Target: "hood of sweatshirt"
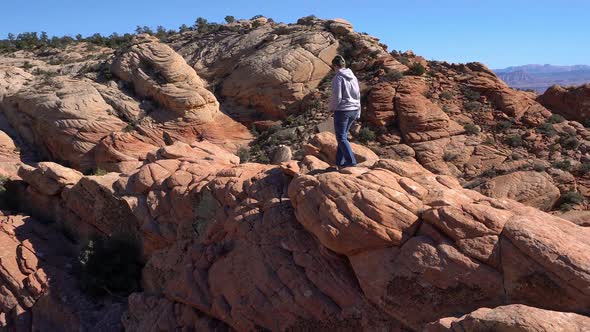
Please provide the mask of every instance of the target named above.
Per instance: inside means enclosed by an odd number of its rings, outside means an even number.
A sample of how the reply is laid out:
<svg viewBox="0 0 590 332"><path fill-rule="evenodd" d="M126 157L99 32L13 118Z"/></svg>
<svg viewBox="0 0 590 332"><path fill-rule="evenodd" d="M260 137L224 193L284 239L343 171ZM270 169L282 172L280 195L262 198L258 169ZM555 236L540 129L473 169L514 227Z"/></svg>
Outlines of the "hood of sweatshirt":
<svg viewBox="0 0 590 332"><path fill-rule="evenodd" d="M338 70L337 75L342 77L347 80L351 80L355 78L355 76L352 71L348 68L343 68Z"/></svg>

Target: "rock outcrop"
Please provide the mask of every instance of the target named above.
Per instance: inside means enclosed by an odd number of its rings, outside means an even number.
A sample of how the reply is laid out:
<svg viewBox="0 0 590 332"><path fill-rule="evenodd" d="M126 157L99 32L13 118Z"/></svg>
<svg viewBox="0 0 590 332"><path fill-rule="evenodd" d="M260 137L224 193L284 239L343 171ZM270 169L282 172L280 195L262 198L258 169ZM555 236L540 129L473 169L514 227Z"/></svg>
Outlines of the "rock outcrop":
<svg viewBox="0 0 590 332"><path fill-rule="evenodd" d="M61 75L57 73L43 79L29 74L17 68L7 67L0 77L0 106L17 135L30 146L35 146L39 157L61 162L83 171L89 171L99 168L117 171L129 171L141 165L149 152L175 141L191 142L205 139L219 146L235 152L239 146L247 144L253 138L247 128L231 119L220 111L218 101L191 67L187 65L183 58L166 45L147 35L139 35L134 38L130 46L116 56L111 67L112 72L120 79L119 85L112 81L102 84L79 75Z"/></svg>
<svg viewBox="0 0 590 332"><path fill-rule="evenodd" d="M22 331L73 330L102 331L111 331L121 329L120 317L125 309L125 304L119 301L109 304L98 302L83 295L78 288L73 269L74 244L55 229L24 215L15 215L3 212L0 216L0 246L2 250L0 264L0 328Z"/></svg>
<svg viewBox="0 0 590 332"><path fill-rule="evenodd" d="M483 94L497 107L509 116L518 119L524 117L528 117L530 121L539 121L543 119L544 108L540 105L526 92L518 91L511 89L488 68L484 65L480 63L470 63L465 66L468 70L475 74L467 76L461 79L468 87Z"/></svg>
<svg viewBox="0 0 590 332"><path fill-rule="evenodd" d="M394 107L394 102L396 91L395 87L388 83L381 83L374 86L370 91L367 98L367 108L363 115L366 116L368 121L377 126L387 126L395 119L396 113Z"/></svg>
<svg viewBox="0 0 590 332"><path fill-rule="evenodd" d="M590 116L590 84L586 84L578 87L562 87L558 85L550 87L547 91L538 97L537 101L554 113L563 115L566 119L577 121L581 123L587 123L587 120Z"/></svg>
<svg viewBox="0 0 590 332"><path fill-rule="evenodd" d="M330 33L307 29L302 26L289 26L283 25L274 27L270 24L266 24L244 35L236 34L227 34L212 36L216 40L194 40L189 43L184 42L178 51L187 57L187 61L208 81L221 84L220 95L233 103L238 110L227 109L234 114L240 112L236 116L248 119L248 107L251 115L253 110L270 118L285 118L288 111L296 111L302 98L316 87L329 71L332 58L336 55L339 45L338 40Z"/></svg>
<svg viewBox="0 0 590 332"><path fill-rule="evenodd" d="M36 87L29 86L11 95L5 97L2 107L3 111L10 123L27 143L36 147L40 154L53 160L67 163L78 169L94 169L94 161L93 150L98 142L110 133L121 130L126 126L125 122L109 113L112 108L108 105L91 83L67 78L56 78L51 89L40 90Z"/></svg>
<svg viewBox="0 0 590 332"><path fill-rule="evenodd" d="M457 318L444 318L435 323L430 324L425 328L424 332L468 332L487 331L544 332L554 331L556 332L577 331L581 332L587 330L590 325L590 318L572 313L568 313L558 312L529 307L522 305L510 305L498 307L493 309L485 308L479 309L467 315Z"/></svg>
<svg viewBox="0 0 590 332"><path fill-rule="evenodd" d="M137 171L127 175L83 177L75 184L65 186L53 205L68 205L80 223L87 223L109 235L121 231L123 225L140 236L148 259L143 275L144 292L132 296L124 323L128 330L139 330L160 316L167 326L215 326L240 330L263 328L274 330L306 328L349 328L357 330L420 330L429 323L451 315L466 314L480 308L519 303L555 310L588 314L590 275L587 256L587 229L508 199L494 199L462 188L454 178L431 173L418 164L389 160L366 162L368 166L340 172L327 172L319 168L307 174L288 172L286 176L280 167L256 164L237 164L217 159L212 155L197 160L187 158L182 143L162 149ZM97 208L93 215L75 207L87 206L92 200ZM112 183L109 188L83 195L102 183ZM315 162L311 158L298 169L304 170ZM30 180L29 186L35 188L37 182Z"/></svg>
<svg viewBox="0 0 590 332"><path fill-rule="evenodd" d="M560 190L553 183L552 179L547 173L533 172L523 172L521 171L499 176L492 178L480 187L480 192L487 196L497 198L510 198L527 205L532 206L545 211L549 211L559 199L560 195Z"/></svg>
<svg viewBox="0 0 590 332"><path fill-rule="evenodd" d="M421 78L415 77L405 77L400 83L397 89L397 93L395 99L396 110L398 117L398 122L400 130L406 142L413 143L445 138L463 131L462 127L449 118L439 107L431 102L424 94L427 89L425 82Z"/></svg>
<svg viewBox="0 0 590 332"><path fill-rule="evenodd" d="M165 108L181 116L189 112L194 114L194 120L202 124L212 122L215 116L219 115L219 104L213 94L205 88L204 83L177 52L150 35L143 34L135 37L133 44L124 52L116 57L111 67L111 71L122 80L131 84L135 92L141 97L152 99Z"/></svg>
<svg viewBox="0 0 590 332"><path fill-rule="evenodd" d="M574 286L578 281L571 283L574 271L586 265L583 250L573 249L583 245L587 231L567 221L547 215L509 200L496 200L461 188L453 178L433 175L418 165L381 159L368 169L352 174L327 173L315 176L306 175L293 179L289 191L298 221L326 247L348 257L364 292L373 302L392 316L417 330L436 318L460 312L467 312L483 306L496 306L508 303L522 303L565 311L586 312L587 295L578 294L586 286ZM557 263L552 253L568 256L575 268L569 263ZM550 284L556 290L550 294L540 288ZM574 242L575 246L564 245L563 236Z"/></svg>
<svg viewBox="0 0 590 332"><path fill-rule="evenodd" d="M335 135L329 132L322 132L311 137L309 141L303 147L306 154L315 156L324 161L331 164L334 164L336 157L338 144L337 143ZM356 159L360 163L365 161L376 160L379 158L375 153L368 148L358 144L351 143L352 149Z"/></svg>

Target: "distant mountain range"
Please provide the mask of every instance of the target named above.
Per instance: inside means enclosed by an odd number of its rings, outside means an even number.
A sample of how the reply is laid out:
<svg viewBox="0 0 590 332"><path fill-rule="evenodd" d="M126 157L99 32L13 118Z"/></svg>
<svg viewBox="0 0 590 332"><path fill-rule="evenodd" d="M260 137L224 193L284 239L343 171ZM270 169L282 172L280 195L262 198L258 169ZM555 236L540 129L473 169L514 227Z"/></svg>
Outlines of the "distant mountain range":
<svg viewBox="0 0 590 332"><path fill-rule="evenodd" d="M541 93L551 86L557 84L564 86L575 85L581 85L590 82L590 65L584 65L560 66L545 64L546 65L532 64L520 66L513 66L502 69L494 69L496 74L511 87L521 89L531 89Z"/></svg>

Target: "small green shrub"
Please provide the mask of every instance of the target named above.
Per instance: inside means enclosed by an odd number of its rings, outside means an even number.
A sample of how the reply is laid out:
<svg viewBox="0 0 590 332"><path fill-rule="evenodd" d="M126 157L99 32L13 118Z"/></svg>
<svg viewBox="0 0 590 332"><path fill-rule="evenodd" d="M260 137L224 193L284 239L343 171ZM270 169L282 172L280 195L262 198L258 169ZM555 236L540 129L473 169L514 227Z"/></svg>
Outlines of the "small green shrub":
<svg viewBox="0 0 590 332"><path fill-rule="evenodd" d="M385 77L386 80L391 81L398 81L404 77L404 73L401 72L401 71L393 69L389 70L388 70L384 77Z"/></svg>
<svg viewBox="0 0 590 332"><path fill-rule="evenodd" d="M320 110L322 105L321 100L319 99L314 99L309 105L309 110Z"/></svg>
<svg viewBox="0 0 590 332"><path fill-rule="evenodd" d="M449 100L453 99L454 95L450 91L446 90L442 92L441 92L439 96L442 99Z"/></svg>
<svg viewBox="0 0 590 332"><path fill-rule="evenodd" d="M255 125L252 125L251 129L250 130L250 131L254 137L259 137L261 133L258 131Z"/></svg>
<svg viewBox="0 0 590 332"><path fill-rule="evenodd" d="M111 71L109 66L104 66L100 69L99 74L104 80L108 81L112 80L114 76L113 75Z"/></svg>
<svg viewBox="0 0 590 332"><path fill-rule="evenodd" d="M560 198L560 208L563 209L571 209L572 206L581 203L583 200L583 196L579 193L576 191L571 191L564 193Z"/></svg>
<svg viewBox="0 0 590 332"><path fill-rule="evenodd" d="M444 111L442 112L448 113L446 114L452 113L452 108L448 105L443 105L442 109Z"/></svg>
<svg viewBox="0 0 590 332"><path fill-rule="evenodd" d="M544 165L539 163L535 163L533 166L533 170L537 172L542 172L546 170L545 166Z"/></svg>
<svg viewBox="0 0 590 332"><path fill-rule="evenodd" d="M590 162L584 162L579 166L578 171L581 175L585 175L590 173Z"/></svg>
<svg viewBox="0 0 590 332"><path fill-rule="evenodd" d="M24 61L22 68L25 69L29 69L33 68L33 65L28 61Z"/></svg>
<svg viewBox="0 0 590 332"><path fill-rule="evenodd" d="M566 203L562 203L564 204L560 204L560 210L566 212L572 210L574 206L572 204Z"/></svg>
<svg viewBox="0 0 590 332"><path fill-rule="evenodd" d="M268 147L272 147L277 145L278 143L279 145L279 140L276 135L273 135L269 136L265 143L264 142L263 146Z"/></svg>
<svg viewBox="0 0 590 332"><path fill-rule="evenodd" d="M93 173L93 175L98 176L103 176L107 174L109 172L105 170L100 168L99 166L98 169L97 167Z"/></svg>
<svg viewBox="0 0 590 332"><path fill-rule="evenodd" d="M565 160L557 161L553 162L552 165L554 167L562 170L569 171L572 169L572 165L570 160L568 159L563 159Z"/></svg>
<svg viewBox="0 0 590 332"><path fill-rule="evenodd" d="M451 162L457 159L459 156L458 154L450 152L451 151L445 151L443 155L443 160L446 162Z"/></svg>
<svg viewBox="0 0 590 332"><path fill-rule="evenodd" d="M474 112L480 110L482 104L476 101L468 101L464 106L465 110L469 111L470 112Z"/></svg>
<svg viewBox="0 0 590 332"><path fill-rule="evenodd" d="M547 122L540 125L540 126L536 128L537 132L538 132L549 137L552 137L556 135L557 133L553 125L553 124Z"/></svg>
<svg viewBox="0 0 590 332"><path fill-rule="evenodd" d="M249 148L248 147L240 146L237 151L237 155L240 159L240 163L245 163L249 161L251 157L251 153Z"/></svg>
<svg viewBox="0 0 590 332"><path fill-rule="evenodd" d="M284 121L284 125L288 126L293 125L296 121L296 117L293 115L289 115Z"/></svg>
<svg viewBox="0 0 590 332"><path fill-rule="evenodd" d="M129 133L134 131L135 129L135 125L133 123L129 123L121 130L124 132Z"/></svg>
<svg viewBox="0 0 590 332"><path fill-rule="evenodd" d="M463 92L463 94L467 100L471 101L475 101L479 100L480 96L480 93L476 91L469 89L464 89Z"/></svg>
<svg viewBox="0 0 590 332"><path fill-rule="evenodd" d="M359 132L358 136L357 137L359 141L366 144L367 143L370 141L371 141L375 140L376 136L375 132L370 129L366 127L363 127Z"/></svg>
<svg viewBox="0 0 590 332"><path fill-rule="evenodd" d="M373 51L368 54L368 57L374 59L378 58L378 55L381 53L377 50Z"/></svg>
<svg viewBox="0 0 590 332"><path fill-rule="evenodd" d="M504 131L511 128L513 126L513 122L511 121L504 120L497 123L496 128L499 131Z"/></svg>
<svg viewBox="0 0 590 332"><path fill-rule="evenodd" d="M481 131L479 127L473 124L469 123L464 125L464 129L468 135L478 135L480 132Z"/></svg>
<svg viewBox="0 0 590 332"><path fill-rule="evenodd" d="M78 258L77 275L80 288L89 295L98 297L108 295L128 296L131 293L140 290L141 269L143 265L141 259L141 251L138 244L128 238L121 235L118 235L107 238L99 237L90 240L80 253Z"/></svg>
<svg viewBox="0 0 590 332"><path fill-rule="evenodd" d="M487 136L483 142L484 144L489 145L495 145L496 143L495 139L491 136Z"/></svg>
<svg viewBox="0 0 590 332"><path fill-rule="evenodd" d="M506 138L506 144L512 147L520 147L522 146L524 142L521 136L517 135L512 135Z"/></svg>
<svg viewBox="0 0 590 332"><path fill-rule="evenodd" d="M270 159L266 153L262 153L258 156L257 160L259 163L266 164L270 164Z"/></svg>
<svg viewBox="0 0 590 332"><path fill-rule="evenodd" d="M407 66L409 65L409 61L408 57L402 56L400 56L397 60L402 64Z"/></svg>
<svg viewBox="0 0 590 332"><path fill-rule="evenodd" d="M258 144L255 144L251 146L249 150L250 154L253 155L260 153L262 151L262 147Z"/></svg>
<svg viewBox="0 0 590 332"><path fill-rule="evenodd" d="M548 123L554 124L563 122L565 119L564 117L558 114L553 114L545 121Z"/></svg>
<svg viewBox="0 0 590 332"><path fill-rule="evenodd" d="M414 63L406 72L405 74L407 75L416 76L421 76L425 74L426 70L424 66L420 63Z"/></svg>
<svg viewBox="0 0 590 332"><path fill-rule="evenodd" d="M560 140L560 145L565 149L570 150L574 150L578 148L580 144L579 140L575 137L574 136L571 136L567 137L562 137Z"/></svg>
<svg viewBox="0 0 590 332"><path fill-rule="evenodd" d="M491 178L497 176L498 173L497 173L496 169L492 168L488 169L481 174L482 176Z"/></svg>

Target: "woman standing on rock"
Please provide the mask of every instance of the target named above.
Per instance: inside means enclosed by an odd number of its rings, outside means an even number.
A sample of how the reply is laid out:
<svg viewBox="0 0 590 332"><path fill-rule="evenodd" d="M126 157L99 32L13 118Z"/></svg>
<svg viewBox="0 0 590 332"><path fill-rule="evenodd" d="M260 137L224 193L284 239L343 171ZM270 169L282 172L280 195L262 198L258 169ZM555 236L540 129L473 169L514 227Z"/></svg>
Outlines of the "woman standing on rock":
<svg viewBox="0 0 590 332"><path fill-rule="evenodd" d="M336 72L332 82L332 92L330 106L330 110L334 112L334 125L336 138L338 144L336 158L336 166L341 167L346 167L355 166L357 163L347 136L350 128L354 121L360 117L360 112L361 108L360 101L360 91L357 79L351 70L346 67L346 62L342 56L338 55L332 60L332 69Z"/></svg>

